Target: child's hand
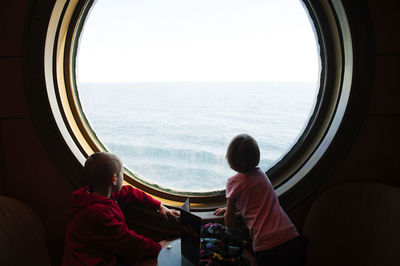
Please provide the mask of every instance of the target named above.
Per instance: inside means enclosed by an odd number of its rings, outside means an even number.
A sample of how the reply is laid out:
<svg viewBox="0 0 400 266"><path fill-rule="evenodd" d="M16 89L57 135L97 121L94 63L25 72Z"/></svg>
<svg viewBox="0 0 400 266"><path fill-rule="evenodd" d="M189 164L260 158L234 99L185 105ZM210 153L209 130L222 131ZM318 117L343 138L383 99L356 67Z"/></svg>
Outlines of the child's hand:
<svg viewBox="0 0 400 266"><path fill-rule="evenodd" d="M162 204L160 206L159 212L164 220L166 220L170 217L174 219L176 221L178 221L179 215L180 217L180 212L174 209L169 209Z"/></svg>
<svg viewBox="0 0 400 266"><path fill-rule="evenodd" d="M170 243L168 242L170 241L163 240L158 243L160 244L162 248Z"/></svg>
<svg viewBox="0 0 400 266"><path fill-rule="evenodd" d="M225 214L227 208L225 207L221 208L218 208L218 209L214 211L214 215L219 216L221 216Z"/></svg>

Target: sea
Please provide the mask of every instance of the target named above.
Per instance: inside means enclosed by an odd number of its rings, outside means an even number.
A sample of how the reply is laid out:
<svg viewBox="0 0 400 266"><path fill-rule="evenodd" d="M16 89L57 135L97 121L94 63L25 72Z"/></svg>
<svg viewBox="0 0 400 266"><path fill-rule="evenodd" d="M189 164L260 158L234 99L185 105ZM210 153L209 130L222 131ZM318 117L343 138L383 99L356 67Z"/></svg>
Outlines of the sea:
<svg viewBox="0 0 400 266"><path fill-rule="evenodd" d="M235 173L228 165L225 158L227 146L233 137L242 133L250 134L257 140L261 153L260 168L266 171L288 152L303 131L314 108L318 89L316 82L157 82L113 83L89 83L79 82L78 87L78 94L82 110L93 131L106 149L120 157L126 167L140 179L163 188L184 192L207 192L225 189L226 180Z"/></svg>

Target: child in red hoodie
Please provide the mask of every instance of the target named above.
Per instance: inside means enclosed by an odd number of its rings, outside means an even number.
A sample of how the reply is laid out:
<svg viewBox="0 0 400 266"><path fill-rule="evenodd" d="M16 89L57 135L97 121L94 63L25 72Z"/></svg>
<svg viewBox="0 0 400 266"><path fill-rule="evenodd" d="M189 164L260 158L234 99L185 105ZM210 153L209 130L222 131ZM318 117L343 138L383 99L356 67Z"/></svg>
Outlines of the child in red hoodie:
<svg viewBox="0 0 400 266"><path fill-rule="evenodd" d="M91 154L86 161L84 167L84 172L89 184L73 193L70 211L70 218L66 231L66 238L63 261L63 265L117 265L117 257L137 258L147 256L157 256L160 250L167 242L165 241L158 242L135 233L127 227L124 216L119 205L136 204L159 212L164 219L171 218L176 220L179 215L178 211L168 209L158 201L141 191L130 186L122 186L123 180L123 166L121 160L113 154L104 152Z"/></svg>

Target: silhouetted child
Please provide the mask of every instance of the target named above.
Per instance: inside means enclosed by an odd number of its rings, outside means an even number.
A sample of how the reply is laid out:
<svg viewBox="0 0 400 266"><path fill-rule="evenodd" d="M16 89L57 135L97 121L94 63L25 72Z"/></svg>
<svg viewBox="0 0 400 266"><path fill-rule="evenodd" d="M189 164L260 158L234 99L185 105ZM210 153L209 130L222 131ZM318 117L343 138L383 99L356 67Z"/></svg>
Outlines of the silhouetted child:
<svg viewBox="0 0 400 266"><path fill-rule="evenodd" d="M130 186L123 186L123 165L119 158L113 154L104 152L98 152L88 157L84 166L84 172L89 184L73 193L70 211L70 218L66 231L66 238L63 261L63 265L117 265L117 257L129 258L129 259L147 256L157 256L162 246L166 244L166 241L157 242L149 238L141 236L128 228L125 221L124 215L119 206L130 204L137 204L160 213L165 220L169 217L177 220L179 212L167 208L158 201L141 191Z"/></svg>
<svg viewBox="0 0 400 266"><path fill-rule="evenodd" d="M266 175L258 166L260 158L260 152L256 140L247 134L242 134L235 137L228 146L226 157L230 167L238 173L231 177L227 181L226 187L227 207L218 209L213 214L220 215L224 214L225 223L227 227L232 228L235 226L235 216L236 208L240 209L244 222L249 230L255 258L258 265L266 265L270 266L277 265L305 265L306 240L302 237L300 237L296 229L281 207L278 198L270 181Z"/></svg>

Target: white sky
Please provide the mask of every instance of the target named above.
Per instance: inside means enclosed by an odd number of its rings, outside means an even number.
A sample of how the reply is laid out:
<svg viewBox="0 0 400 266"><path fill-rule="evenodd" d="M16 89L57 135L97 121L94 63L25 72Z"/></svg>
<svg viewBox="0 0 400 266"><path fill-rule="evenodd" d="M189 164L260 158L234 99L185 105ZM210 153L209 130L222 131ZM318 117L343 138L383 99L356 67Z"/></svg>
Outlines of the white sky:
<svg viewBox="0 0 400 266"><path fill-rule="evenodd" d="M318 81L319 63L318 50L312 26L300 0L97 0L90 12L80 38L77 63L77 77L80 82L157 82L198 81Z"/></svg>

